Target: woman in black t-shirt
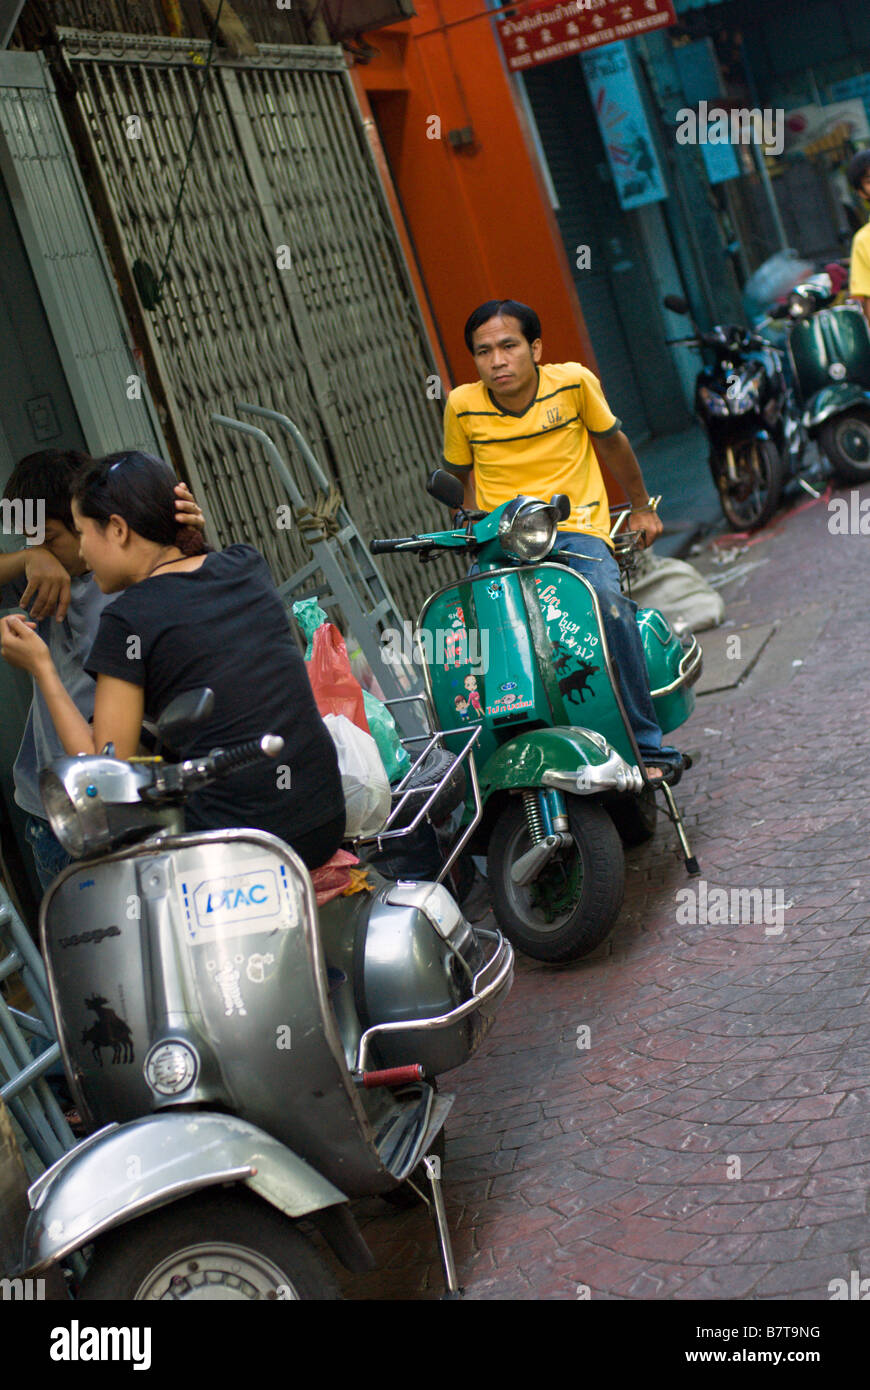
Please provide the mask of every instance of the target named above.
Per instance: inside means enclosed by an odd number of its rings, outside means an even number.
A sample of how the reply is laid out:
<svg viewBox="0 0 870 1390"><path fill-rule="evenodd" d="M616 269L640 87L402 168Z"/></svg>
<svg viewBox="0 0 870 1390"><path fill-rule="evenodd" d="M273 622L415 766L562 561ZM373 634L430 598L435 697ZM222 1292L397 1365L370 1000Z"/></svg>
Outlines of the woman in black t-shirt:
<svg viewBox="0 0 870 1390"><path fill-rule="evenodd" d="M144 715L155 720L176 694L207 685L215 692L214 714L194 728L177 752L182 757L196 757L271 732L285 741L279 764L256 764L228 776L192 795L186 806L186 826L191 830L245 826L270 831L291 844L311 869L329 860L344 836L345 812L335 747L315 704L304 661L293 640L285 612L263 557L250 545L233 545L221 552L208 551L199 532L175 523L174 473L165 462L137 452L112 455L86 468L73 490L73 517L80 536L81 553L102 591L120 595L106 609L85 667L97 681L93 728L85 722L61 684L45 643L33 631L20 638L19 660L37 679L65 749L71 754L97 751L110 741L121 760L136 753Z"/></svg>

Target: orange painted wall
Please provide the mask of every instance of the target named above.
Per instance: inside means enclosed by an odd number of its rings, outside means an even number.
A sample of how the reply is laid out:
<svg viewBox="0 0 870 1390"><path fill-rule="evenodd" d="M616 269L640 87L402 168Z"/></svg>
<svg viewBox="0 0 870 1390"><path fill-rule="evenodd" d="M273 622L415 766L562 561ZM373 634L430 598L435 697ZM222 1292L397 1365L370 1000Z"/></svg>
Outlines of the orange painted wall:
<svg viewBox="0 0 870 1390"><path fill-rule="evenodd" d="M366 98L375 114L431 308L443 344L453 384L477 378L461 332L472 308L491 297L512 297L533 305L542 319L545 361L581 360L596 371L596 363L572 279L571 270L532 147L527 142L521 110L516 103L490 19L482 16L483 0L417 0L418 15L406 23L371 33L366 40L379 51L370 63L354 65L353 76L365 110ZM472 126L476 142L468 148L454 148L447 139L449 130ZM434 117L440 118L441 138L430 138Z"/></svg>

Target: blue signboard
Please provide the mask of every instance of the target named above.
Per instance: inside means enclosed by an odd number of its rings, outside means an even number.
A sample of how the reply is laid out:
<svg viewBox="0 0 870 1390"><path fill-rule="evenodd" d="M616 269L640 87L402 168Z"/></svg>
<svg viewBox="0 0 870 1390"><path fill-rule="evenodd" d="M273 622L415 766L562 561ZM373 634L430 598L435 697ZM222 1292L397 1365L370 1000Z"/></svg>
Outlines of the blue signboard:
<svg viewBox="0 0 870 1390"><path fill-rule="evenodd" d="M627 210L668 197L667 191L626 43L619 42L582 54L581 59L587 84L612 173L620 205Z"/></svg>
<svg viewBox="0 0 870 1390"><path fill-rule="evenodd" d="M862 99L870 121L870 73L863 73L855 76L837 81L830 85L830 99L835 102L856 98Z"/></svg>
<svg viewBox="0 0 870 1390"><path fill-rule="evenodd" d="M712 42L709 38L684 45L674 50L673 55L679 73L682 90L689 107L696 108L702 100L715 104L715 98L722 95L723 88ZM737 155L731 143L713 144L703 142L700 146L707 176L711 185L740 176L741 170Z"/></svg>

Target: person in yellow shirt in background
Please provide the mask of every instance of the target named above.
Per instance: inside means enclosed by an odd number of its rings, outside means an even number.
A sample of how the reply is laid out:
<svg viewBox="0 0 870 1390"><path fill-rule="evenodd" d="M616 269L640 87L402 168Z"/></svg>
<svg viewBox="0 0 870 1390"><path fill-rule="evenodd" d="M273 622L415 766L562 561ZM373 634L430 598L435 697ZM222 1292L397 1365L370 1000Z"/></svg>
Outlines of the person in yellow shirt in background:
<svg viewBox="0 0 870 1390"><path fill-rule="evenodd" d="M861 304L865 317L870 325L870 221L854 235L851 248L849 295ZM870 203L870 149L859 152L851 161L847 170L847 176L851 187Z"/></svg>
<svg viewBox="0 0 870 1390"><path fill-rule="evenodd" d="M465 508L489 511L520 493L547 499L555 493L567 493L573 508L559 531L559 548L571 550L571 566L590 581L597 592L609 648L618 668L624 704L651 782L676 780L685 763L677 749L664 747L650 693L642 644L635 618L636 605L621 593L618 568L609 539L609 503L596 452L624 488L631 502L630 528L642 531L648 547L662 531L661 521L651 508L638 462L592 371L578 363L542 365L541 324L532 308L513 300L490 300L472 312L465 326L465 339L481 380L452 389L446 402L444 422L444 459L447 469L463 480Z"/></svg>

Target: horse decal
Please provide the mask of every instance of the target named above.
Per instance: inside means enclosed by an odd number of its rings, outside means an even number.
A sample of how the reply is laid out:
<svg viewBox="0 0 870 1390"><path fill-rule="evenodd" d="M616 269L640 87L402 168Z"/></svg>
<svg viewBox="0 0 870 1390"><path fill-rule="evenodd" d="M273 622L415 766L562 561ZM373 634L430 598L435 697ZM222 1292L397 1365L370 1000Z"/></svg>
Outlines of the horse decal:
<svg viewBox="0 0 870 1390"><path fill-rule="evenodd" d="M573 703L578 697L581 704L585 701L585 694L595 695L588 687L589 678L600 669L586 660L582 660L577 667L565 677L559 680L559 690L564 699L570 699Z"/></svg>
<svg viewBox="0 0 870 1390"><path fill-rule="evenodd" d="M85 1006L97 1013L96 1021L82 1032L82 1043L90 1043L95 1060L102 1067L102 1047L112 1047L112 1064L132 1063L134 1059L134 1050L131 1031L127 1023L116 1014L108 1005L107 999L99 994L85 999Z"/></svg>

